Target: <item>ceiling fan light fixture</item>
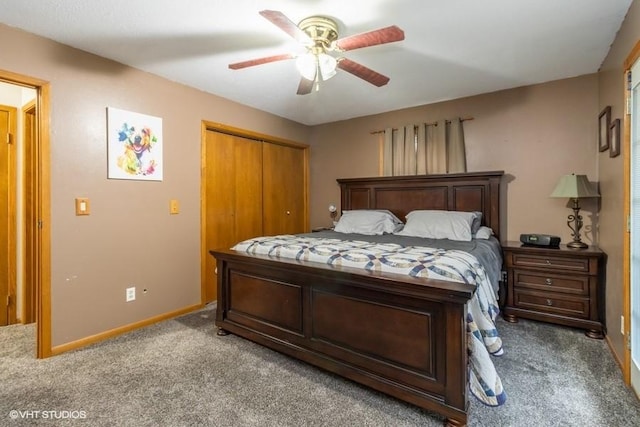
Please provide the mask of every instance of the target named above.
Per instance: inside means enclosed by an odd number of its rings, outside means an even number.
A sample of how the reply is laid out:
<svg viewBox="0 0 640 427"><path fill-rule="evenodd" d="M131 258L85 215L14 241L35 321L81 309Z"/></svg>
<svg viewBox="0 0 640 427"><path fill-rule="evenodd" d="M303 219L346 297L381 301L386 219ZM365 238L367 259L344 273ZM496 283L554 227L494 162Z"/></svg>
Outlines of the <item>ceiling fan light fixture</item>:
<svg viewBox="0 0 640 427"><path fill-rule="evenodd" d="M259 13L266 19L302 44L306 50L306 54L282 54L229 64L230 69L235 70L290 59L296 59L296 66L302 77L298 86L297 95L307 95L314 89L318 90L321 82L329 79L334 76L339 65L340 69L353 75L375 86L380 87L385 85L389 82L389 78L363 65L342 56L343 52L400 41L404 39L404 32L398 27L394 25L375 30L339 38L337 22L332 18L324 16L310 16L296 24L280 11L272 10L264 10ZM336 56L328 54L333 52Z"/></svg>
<svg viewBox="0 0 640 427"><path fill-rule="evenodd" d="M325 53L314 54L310 52L305 54L298 56L296 60L296 66L303 78L312 81L316 80L316 74L319 69L320 75L322 81L328 80L336 74L337 60L332 56Z"/></svg>
<svg viewBox="0 0 640 427"><path fill-rule="evenodd" d="M333 56L326 54L322 53L318 55L318 63L322 77L322 80L325 81L332 77L336 75L337 60Z"/></svg>
<svg viewBox="0 0 640 427"><path fill-rule="evenodd" d="M311 80L311 81L315 80L317 65L316 57L311 53L307 53L297 57L296 62L296 67L304 79Z"/></svg>

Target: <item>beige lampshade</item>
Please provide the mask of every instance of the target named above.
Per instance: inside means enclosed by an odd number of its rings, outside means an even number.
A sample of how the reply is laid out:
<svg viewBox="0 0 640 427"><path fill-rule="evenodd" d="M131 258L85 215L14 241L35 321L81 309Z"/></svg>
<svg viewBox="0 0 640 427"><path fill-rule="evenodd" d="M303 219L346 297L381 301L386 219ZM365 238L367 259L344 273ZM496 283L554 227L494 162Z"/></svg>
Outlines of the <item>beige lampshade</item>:
<svg viewBox="0 0 640 427"><path fill-rule="evenodd" d="M601 197L590 183L586 175L579 175L571 174L562 176L552 193L549 197L568 198L578 198Z"/></svg>

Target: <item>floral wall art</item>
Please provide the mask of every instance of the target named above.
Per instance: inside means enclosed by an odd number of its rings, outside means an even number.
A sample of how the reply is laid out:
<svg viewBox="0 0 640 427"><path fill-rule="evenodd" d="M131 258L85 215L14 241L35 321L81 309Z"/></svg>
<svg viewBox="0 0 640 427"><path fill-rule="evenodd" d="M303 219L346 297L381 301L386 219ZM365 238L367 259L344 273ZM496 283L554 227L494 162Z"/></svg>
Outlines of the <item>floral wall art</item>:
<svg viewBox="0 0 640 427"><path fill-rule="evenodd" d="M115 179L162 181L163 177L163 162L162 153L163 149L162 128L162 122L161 118L115 108L107 107L108 142L108 178Z"/></svg>

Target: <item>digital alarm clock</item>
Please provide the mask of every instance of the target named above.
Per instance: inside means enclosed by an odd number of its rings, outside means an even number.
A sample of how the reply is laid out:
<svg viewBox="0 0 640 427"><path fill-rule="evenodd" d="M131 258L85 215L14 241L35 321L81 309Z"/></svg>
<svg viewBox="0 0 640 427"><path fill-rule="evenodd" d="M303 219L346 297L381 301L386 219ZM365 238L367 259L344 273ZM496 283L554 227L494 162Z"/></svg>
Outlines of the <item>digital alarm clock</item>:
<svg viewBox="0 0 640 427"><path fill-rule="evenodd" d="M520 239L521 243L531 246L547 247L551 247L558 248L561 240L558 236L547 235L545 234L521 234Z"/></svg>

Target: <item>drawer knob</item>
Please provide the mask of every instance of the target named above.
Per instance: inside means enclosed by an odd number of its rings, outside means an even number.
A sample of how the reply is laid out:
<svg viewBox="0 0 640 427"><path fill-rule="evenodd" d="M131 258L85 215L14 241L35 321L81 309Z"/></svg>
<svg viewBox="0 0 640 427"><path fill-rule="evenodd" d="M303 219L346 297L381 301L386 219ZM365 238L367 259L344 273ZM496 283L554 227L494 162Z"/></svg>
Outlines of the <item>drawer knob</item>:
<svg viewBox="0 0 640 427"><path fill-rule="evenodd" d="M549 299L546 300L548 306L552 306L553 305L553 301Z"/></svg>
<svg viewBox="0 0 640 427"><path fill-rule="evenodd" d="M550 260L546 260L546 264L548 265L552 265L551 264Z"/></svg>
<svg viewBox="0 0 640 427"><path fill-rule="evenodd" d="M545 280L545 284L548 285L552 285L553 282L552 279L548 278Z"/></svg>

